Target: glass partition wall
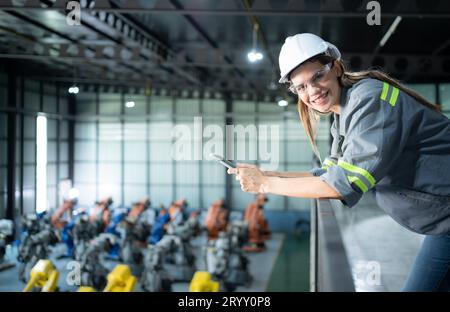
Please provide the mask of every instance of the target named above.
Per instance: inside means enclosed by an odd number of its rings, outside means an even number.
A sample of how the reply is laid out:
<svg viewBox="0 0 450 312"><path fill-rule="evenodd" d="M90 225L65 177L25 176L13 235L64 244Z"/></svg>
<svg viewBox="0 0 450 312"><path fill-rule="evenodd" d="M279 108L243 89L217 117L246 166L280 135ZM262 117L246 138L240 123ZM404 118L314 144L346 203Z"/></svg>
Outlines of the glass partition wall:
<svg viewBox="0 0 450 312"><path fill-rule="evenodd" d="M80 204L87 205L104 196L112 196L117 205L126 206L145 196L149 196L155 206L166 205L177 198L186 198L192 209L207 209L213 201L226 197L227 174L224 167L208 159L210 152L225 155L238 162L255 163L266 169L281 171L293 170L298 171L311 169L313 156L299 120L295 105L280 108L275 102L254 100L230 99L231 105L219 94L211 94L195 97L159 95L147 96L140 94L84 92L77 95L77 116L75 127L74 182L80 193ZM266 209L281 211L285 210L308 211L310 200L271 196ZM253 195L242 192L238 183L233 178L229 192L231 209L242 210L253 200ZM319 136L320 148L326 155L329 143L329 121L324 119ZM134 103L130 108L129 101Z"/></svg>

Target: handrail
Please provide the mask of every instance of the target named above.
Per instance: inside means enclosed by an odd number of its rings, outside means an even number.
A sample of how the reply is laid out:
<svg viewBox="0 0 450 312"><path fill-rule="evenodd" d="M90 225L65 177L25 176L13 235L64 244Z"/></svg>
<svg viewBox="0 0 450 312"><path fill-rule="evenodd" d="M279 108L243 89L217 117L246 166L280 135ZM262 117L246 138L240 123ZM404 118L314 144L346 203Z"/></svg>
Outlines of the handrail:
<svg viewBox="0 0 450 312"><path fill-rule="evenodd" d="M311 263L312 267L311 276L311 291L324 292L354 292L355 288L349 263L340 231L333 209L331 202L328 200L316 200L311 210L312 239L311 244Z"/></svg>

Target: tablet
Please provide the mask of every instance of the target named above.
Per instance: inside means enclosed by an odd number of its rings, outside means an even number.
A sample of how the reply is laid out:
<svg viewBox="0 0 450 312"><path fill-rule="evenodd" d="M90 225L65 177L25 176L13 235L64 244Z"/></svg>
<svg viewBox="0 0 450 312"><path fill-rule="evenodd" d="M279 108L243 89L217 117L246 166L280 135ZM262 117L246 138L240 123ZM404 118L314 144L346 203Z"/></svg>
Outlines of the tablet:
<svg viewBox="0 0 450 312"><path fill-rule="evenodd" d="M231 169L235 169L236 167L236 165L232 162L228 160L227 160L221 156L211 153L210 156L212 158L220 163L226 167Z"/></svg>

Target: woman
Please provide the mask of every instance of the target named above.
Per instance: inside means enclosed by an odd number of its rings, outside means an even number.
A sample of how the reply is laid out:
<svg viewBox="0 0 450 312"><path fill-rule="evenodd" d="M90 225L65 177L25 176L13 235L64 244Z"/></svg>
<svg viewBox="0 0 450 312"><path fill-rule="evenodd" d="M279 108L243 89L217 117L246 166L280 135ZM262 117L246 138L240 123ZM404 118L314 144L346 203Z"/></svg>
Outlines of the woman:
<svg viewBox="0 0 450 312"><path fill-rule="evenodd" d="M235 174L244 192L259 193L269 193L294 197L339 199L348 207L354 206L367 191L373 190L378 205L400 224L415 232L427 235L404 287L403 291L427 291L450 290L450 179L447 174L450 169L450 121L438 111L437 107L416 93L380 71L348 72L345 68L339 51L335 46L312 34L299 34L287 38L280 52L279 61L281 76L280 83L289 82L289 90L298 95L298 108L301 120L316 154L315 135L320 115L334 113L334 121L331 128L333 139L330 156L323 161L323 166L304 173L283 173L262 171L253 165L239 164L237 169L229 169L228 174Z"/></svg>

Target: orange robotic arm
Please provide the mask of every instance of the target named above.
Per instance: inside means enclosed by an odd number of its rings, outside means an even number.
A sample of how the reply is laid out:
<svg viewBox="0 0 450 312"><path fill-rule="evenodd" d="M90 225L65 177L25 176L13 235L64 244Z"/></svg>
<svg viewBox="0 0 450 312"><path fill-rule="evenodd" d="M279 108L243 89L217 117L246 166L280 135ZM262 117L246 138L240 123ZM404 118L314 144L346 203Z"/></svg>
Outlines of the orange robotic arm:
<svg viewBox="0 0 450 312"><path fill-rule="evenodd" d="M58 229L62 229L67 222L67 221L62 219L64 213L68 211L71 217L71 215L74 204L72 200L64 200L62 204L55 212L52 216L51 218L51 222L54 227Z"/></svg>

